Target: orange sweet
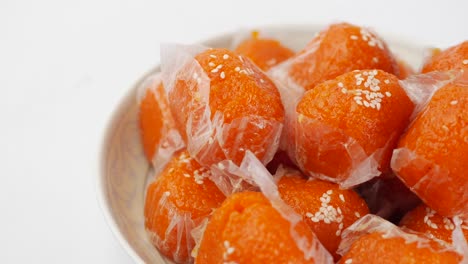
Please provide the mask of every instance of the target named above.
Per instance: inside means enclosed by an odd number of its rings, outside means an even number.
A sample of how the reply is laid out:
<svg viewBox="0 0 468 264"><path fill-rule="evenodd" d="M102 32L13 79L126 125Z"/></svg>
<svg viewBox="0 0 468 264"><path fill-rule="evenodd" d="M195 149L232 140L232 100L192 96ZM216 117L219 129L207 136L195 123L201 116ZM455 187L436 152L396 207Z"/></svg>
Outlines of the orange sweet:
<svg viewBox="0 0 468 264"><path fill-rule="evenodd" d="M290 223L285 219L272 207L270 203L261 193L251 192L235 193L226 199L222 205L213 214L211 219L206 228L195 263L201 264L210 263L249 263L253 264L268 263L314 263L314 260L305 260L303 252L298 248L290 233ZM304 222L300 221L296 227L297 232L306 237L310 242L314 239L313 234Z"/></svg>
<svg viewBox="0 0 468 264"><path fill-rule="evenodd" d="M394 152L392 162L392 168L402 181L430 207L443 216L450 217L459 214L468 217L468 197L466 193L468 186L468 135L468 87L465 79L460 78L456 81L441 88L435 93L428 104L417 117L402 137L399 143L399 149Z"/></svg>
<svg viewBox="0 0 468 264"><path fill-rule="evenodd" d="M370 264L407 264L422 263L445 264L455 264L459 263L463 257L453 251L446 250L445 247L433 241L429 243L426 247L420 247L416 241L409 242L401 237L389 237L377 232L361 236L351 246L348 252L340 259L339 264L363 263Z"/></svg>
<svg viewBox="0 0 468 264"><path fill-rule="evenodd" d="M191 229L200 224L203 219L209 216L214 209L220 206L225 197L212 181L206 178L209 173L206 169L202 168L195 160L189 157L187 151L182 151L170 161L164 170L148 188L147 191L144 213L145 217L145 225L151 240L154 245L160 252L178 263L188 263L193 261L190 256L194 243L190 233Z"/></svg>
<svg viewBox="0 0 468 264"><path fill-rule="evenodd" d="M259 38L257 34L253 33L251 38L245 40L238 45L234 51L245 56L250 58L259 68L265 71L291 57L294 55L294 52L288 48L282 45L278 40L266 38Z"/></svg>
<svg viewBox="0 0 468 264"><path fill-rule="evenodd" d="M162 138L168 130L175 127L174 121L169 107L165 91L161 81L157 78L148 84L144 96L141 101L139 107L139 120L140 134L143 145L144 152L147 159L151 161L153 158Z"/></svg>
<svg viewBox="0 0 468 264"><path fill-rule="evenodd" d="M452 234L455 227L454 223L450 218L444 217L425 205L422 204L406 214L400 222L400 226L410 229L414 231L427 234L432 237L443 240L450 243L452 242ZM468 226L462 224L462 228L465 238L468 238Z"/></svg>
<svg viewBox="0 0 468 264"><path fill-rule="evenodd" d="M397 143L398 138L408 124L414 105L400 86L397 78L393 75L380 70L366 70L346 73L332 80L321 83L313 89L306 92L296 107L297 119L294 137L289 144L295 147L292 155L303 172L314 175L324 175L339 182L347 179L357 163L357 148L361 148L365 153L360 156L366 157L378 151L383 152L375 157L381 172L388 171L392 150Z"/></svg>
<svg viewBox="0 0 468 264"><path fill-rule="evenodd" d="M336 261L340 257L336 254L341 238L341 232L361 217L369 213L366 203L352 190L348 190L340 189L338 185L333 183L319 180L308 180L301 177L300 173L294 173L283 176L278 183L278 189L282 199L294 209L303 216L304 220L317 236L317 237L325 248L334 255Z"/></svg>
<svg viewBox="0 0 468 264"><path fill-rule="evenodd" d="M300 52L293 58L293 62L289 70L289 74L295 82L303 87L307 90L313 89L316 85L324 81L332 79L340 75L354 70L379 69L399 76L398 66L393 56L383 41L375 34L368 29L345 23L341 23L332 25L320 33L308 44L304 50Z"/></svg>
<svg viewBox="0 0 468 264"><path fill-rule="evenodd" d="M239 165L246 150L250 150L263 162L269 161L275 153L277 147L272 143L278 135L279 127L284 118L284 111L278 90L271 80L256 66L247 58L226 49L216 48L218 49L209 49L195 56L195 59L209 79L209 107L212 121L218 111L223 115L223 125L226 126L220 141L215 137L205 142L196 142L202 145L201 153L191 153L202 165L209 166L224 159L230 159ZM202 112L194 106L200 105L200 92L196 89L203 89L199 75L202 74L195 73L193 79L188 80L180 78L176 80L175 85L169 95L172 110L183 137L187 138L186 130L198 126L188 123L190 116L196 123ZM217 134L222 132L218 128ZM189 141L189 150L192 148ZM179 75L185 73L179 71Z"/></svg>
<svg viewBox="0 0 468 264"><path fill-rule="evenodd" d="M465 41L459 44L442 51L438 51L434 52L432 56L425 63L422 69L422 72L425 73L433 71L445 71L455 69L468 69L468 41Z"/></svg>

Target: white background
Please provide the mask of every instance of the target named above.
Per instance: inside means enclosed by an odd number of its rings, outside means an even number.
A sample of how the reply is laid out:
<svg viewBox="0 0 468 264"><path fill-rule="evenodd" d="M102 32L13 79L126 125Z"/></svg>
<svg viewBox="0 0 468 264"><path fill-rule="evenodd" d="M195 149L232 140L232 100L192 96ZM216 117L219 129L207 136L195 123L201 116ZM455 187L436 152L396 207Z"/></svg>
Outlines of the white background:
<svg viewBox="0 0 468 264"><path fill-rule="evenodd" d="M373 27L378 31L400 36L425 46L447 46L468 39L468 1L388 1L264 1L151 1L109 0L56 1L50 0L32 1L0 0L0 242L0 263L131 263L131 259L120 246L105 223L96 199L95 183L97 176L98 155L104 127L117 103L133 83L146 71L159 62L159 42L195 42L220 33L244 27L272 24L327 23L342 20Z"/></svg>

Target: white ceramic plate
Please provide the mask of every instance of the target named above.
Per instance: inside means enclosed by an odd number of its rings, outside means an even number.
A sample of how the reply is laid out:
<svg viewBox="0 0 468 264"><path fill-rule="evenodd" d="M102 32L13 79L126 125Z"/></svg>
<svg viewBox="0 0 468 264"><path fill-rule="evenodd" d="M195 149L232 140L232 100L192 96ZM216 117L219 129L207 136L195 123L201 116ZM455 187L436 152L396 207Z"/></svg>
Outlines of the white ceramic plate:
<svg viewBox="0 0 468 264"><path fill-rule="evenodd" d="M155 68L144 76L134 85L116 108L105 133L103 140L97 190L100 203L107 221L112 231L128 253L136 262L155 263L172 263L163 258L152 245L146 235L144 225L144 217L143 213L145 188L149 166L144 156L139 137L137 118L137 103L136 98L137 88L146 77L159 69ZM273 36L292 49L299 50L323 27L315 25L268 27L261 27L262 32L266 32L269 36ZM398 57L403 59L416 69L422 60L423 48L395 37L383 35L392 50ZM238 34L231 33L222 35L202 43L212 47L223 47L230 48L233 40Z"/></svg>

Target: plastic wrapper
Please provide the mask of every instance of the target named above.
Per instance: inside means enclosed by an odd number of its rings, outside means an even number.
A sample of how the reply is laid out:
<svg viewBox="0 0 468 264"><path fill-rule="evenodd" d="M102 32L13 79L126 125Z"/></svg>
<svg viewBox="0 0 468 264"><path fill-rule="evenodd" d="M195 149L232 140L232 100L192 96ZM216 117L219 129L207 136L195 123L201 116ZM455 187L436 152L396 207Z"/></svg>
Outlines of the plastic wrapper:
<svg viewBox="0 0 468 264"><path fill-rule="evenodd" d="M389 222L377 216L369 214L361 218L343 232L342 236L342 240L337 253L343 256L349 251L352 244L362 236L373 233L380 233L384 239L397 238L403 238L406 244L411 244L415 243L417 248L427 248L437 253L440 253L450 251L459 254L455 247L443 241L435 239L430 239L423 234L406 232Z"/></svg>
<svg viewBox="0 0 468 264"><path fill-rule="evenodd" d="M337 129L331 127L317 120L298 114L294 126L294 144L289 147L289 155L294 158L303 172L313 177L337 183L343 188L350 188L367 181L381 174L379 170L379 165L384 153L388 148L388 143L383 147L368 155L356 140ZM346 157L346 160L340 160L339 163L348 165L340 168L339 173L336 177L330 177L323 173L307 170L306 166L313 162L317 167L326 171L326 167L337 162L336 156ZM305 145L309 147L306 149L300 149ZM395 135L390 138L388 142L390 142Z"/></svg>
<svg viewBox="0 0 468 264"><path fill-rule="evenodd" d="M425 78L422 83L429 87L425 96L421 96L419 112L415 111L413 123L409 126L407 132L400 141L399 147L393 151L391 166L396 175L429 206L442 215L451 217L457 215L464 219L468 219L468 209L466 205L468 201L468 184L463 176L465 152L467 146L465 129L467 118L466 111L466 93L462 93L468 86L466 82L468 77L454 70L448 72L432 72L418 77ZM438 92L442 85L443 91Z"/></svg>
<svg viewBox="0 0 468 264"><path fill-rule="evenodd" d="M450 213L461 216L464 220L468 219L468 213L465 208L468 201L468 194L466 191L468 188L468 183L466 183L461 186L453 186L452 180L453 180L448 170L416 154L412 151L406 148L399 148L394 150L392 158L392 168L397 174L406 171L408 174L415 170L417 171L426 170L426 174L415 183L406 183L413 192L429 194L439 193L443 190L452 192L450 196L454 198L449 201L444 201L444 204L450 204L450 208L457 208L457 210ZM425 203L430 205L435 203L440 204L439 198L429 195L424 195L423 198L420 194L419 196ZM446 212L438 212L442 214L446 214Z"/></svg>
<svg viewBox="0 0 468 264"><path fill-rule="evenodd" d="M157 235L158 234L147 229L147 234L148 232L150 240L164 255L168 255L177 263L193 263L194 259L191 255L193 249L195 245L195 242L191 235L191 231L197 226L199 226L203 223L203 219L192 219L191 213L187 212L179 212L172 203L167 200L167 197L171 194L166 191L166 195L161 198L158 202L157 210L159 210L158 214L167 215L167 219L169 222L166 230L164 239ZM175 246L176 250L172 251Z"/></svg>
<svg viewBox="0 0 468 264"><path fill-rule="evenodd" d="M191 231L191 235L194 240L195 244L195 245L191 253L191 255L195 260L198 254L199 246L209 220L208 218L204 218L200 224L192 229Z"/></svg>
<svg viewBox="0 0 468 264"><path fill-rule="evenodd" d="M185 144L179 132L175 126L173 118L163 88L159 86L163 83L162 82L160 73L149 76L138 88L137 93L137 103L140 105L145 96L153 96L158 108L161 109L162 126L160 131L161 137L156 146L154 146L155 149L152 161L153 168L152 175L158 175L162 170L175 152L183 148ZM151 94L147 94L150 90Z"/></svg>
<svg viewBox="0 0 468 264"><path fill-rule="evenodd" d="M292 130L296 106L302 96L306 92L305 88L293 80L289 75L289 70L291 66L296 60L299 61L306 59L308 55L316 51L320 44L320 39L316 39L316 40L308 44L306 51L290 59L285 61L278 65L270 69L267 73L275 83L280 93L282 102L285 109L285 124L279 147L282 150L288 150L288 138L291 137L294 132Z"/></svg>
<svg viewBox="0 0 468 264"><path fill-rule="evenodd" d="M452 233L452 243L455 249L463 258L461 262L460 263L464 264L468 264L468 244L466 238L462 229L464 228L463 223L463 221L458 217L454 217L453 220L455 227Z"/></svg>
<svg viewBox="0 0 468 264"><path fill-rule="evenodd" d="M179 128L187 140L187 148L191 155L197 159L203 166L210 166L224 160L231 160L235 161L241 159L245 150L251 150L258 156L264 164L271 160L277 149L283 125L281 122L267 119L257 115L250 115L236 118L229 123L225 123L223 113L219 112L212 113L210 109L210 80L194 56L208 48L197 46L165 45L161 47L162 73L164 85L169 94L169 99L174 115L186 125ZM174 86L182 83L187 87L188 94L176 94L173 90ZM187 105L180 99L181 96L187 96L191 99ZM247 64L251 63L239 56L239 59ZM245 70L245 74L253 74L249 71ZM252 146L253 139L256 140ZM218 68L212 70L218 71ZM186 122L182 121L186 118Z"/></svg>
<svg viewBox="0 0 468 264"><path fill-rule="evenodd" d="M240 166L232 164L228 167L223 165L221 170L218 169L218 173L222 171L227 175L232 174L238 176L242 175L243 180L249 183L253 186L257 186L265 196L271 203L274 208L287 220L291 223L290 232L299 249L304 253L304 257L307 261L313 259L317 263L333 263L333 259L329 252L322 246L316 237L311 241L297 233L295 228L298 222L302 221L302 217L298 214L281 199L276 183L283 174L284 173L278 172L274 178L257 158L251 151L247 151ZM216 172L213 172L215 178L217 177Z"/></svg>
<svg viewBox="0 0 468 264"><path fill-rule="evenodd" d="M437 90L451 82L459 76L459 72L453 71L448 71L446 72L432 72L424 74L413 75L399 82L401 87L403 88L408 96L414 104L415 108L411 117L412 121L418 115L427 104L430 100L432 96Z"/></svg>
<svg viewBox="0 0 468 264"><path fill-rule="evenodd" d="M164 170L148 188L146 192L144 212L145 218L145 226L151 242L161 253L177 263L193 263L197 248L195 248L196 243L200 240L203 233L204 228L214 209L220 206L225 197L208 178L211 174L210 170L200 166L194 159L189 156L187 151L183 151L174 156Z"/></svg>

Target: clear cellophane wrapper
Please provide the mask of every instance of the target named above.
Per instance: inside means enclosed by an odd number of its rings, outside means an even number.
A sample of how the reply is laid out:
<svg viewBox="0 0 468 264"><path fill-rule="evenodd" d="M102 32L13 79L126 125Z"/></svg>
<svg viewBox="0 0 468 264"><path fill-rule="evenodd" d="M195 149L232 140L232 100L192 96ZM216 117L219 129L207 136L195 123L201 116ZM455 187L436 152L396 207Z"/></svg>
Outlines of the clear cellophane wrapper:
<svg viewBox="0 0 468 264"><path fill-rule="evenodd" d="M219 111L212 113L210 107L210 79L195 58L197 54L207 49L206 47L198 46L164 45L161 49L162 73L164 85L169 95L169 99L174 115L183 114L188 114L186 126L179 128L184 130L187 138L187 148L192 157L196 158L199 163L207 167L224 160L234 160L239 155L250 149L245 145L250 143L250 137L259 134L263 136L260 143L250 147L263 152L261 159L263 164L268 163L273 157L278 147L283 124L277 121L267 119L257 115L249 115L235 119L229 123L225 123L223 114ZM184 82L187 87L191 100L187 106L175 97L171 97L171 91L177 82ZM265 131L270 131L266 135Z"/></svg>
<svg viewBox="0 0 468 264"><path fill-rule="evenodd" d="M391 165L396 174L406 170L411 173L411 170L415 170L419 171L423 169L427 171L425 175L419 179L417 183L410 187L411 190L418 194L422 192L428 194L433 193L437 193L441 191L450 191L456 198L446 202L450 204L450 208L459 208L459 210L452 213L461 217L466 221L468 218L468 213L465 208L468 201L468 183L465 183L459 186L452 186L452 176L449 171L441 166L418 155L407 148L399 148L394 150ZM420 197L427 204L433 204L432 198L430 196Z"/></svg>
<svg viewBox="0 0 468 264"><path fill-rule="evenodd" d="M383 155L389 152L393 146L391 143L401 135L393 134L388 138L387 143L371 153L367 153L359 143L358 141L344 133L343 131L325 124L323 121L308 117L295 111L294 111L287 120L289 124L287 133L289 137L288 142L294 142L286 147L289 155L301 169L306 174L313 177L337 183L343 188L350 188L356 186L382 174L379 166L387 155ZM417 75L413 76L403 81L399 81L400 86L404 89L408 96L416 106L411 118L412 118L419 112L428 101L431 95L438 89L453 80L453 74L449 73L429 73L431 74ZM344 159L340 161L344 166L338 175L330 176L320 172L320 168L324 166L331 166L334 154L344 154ZM311 160L318 171L307 170L306 165ZM305 145L309 149L298 149Z"/></svg>
<svg viewBox="0 0 468 264"><path fill-rule="evenodd" d="M288 152L294 159L303 172L310 176L339 184L343 188L347 189L353 187L369 180L381 174L379 167L380 161L384 153L387 149L392 138L389 139L386 145L378 149L369 155L355 139L347 135L340 130L327 125L320 121L301 114L297 114L293 125L294 129L293 143L289 147ZM340 174L333 177L314 171L307 170L305 167L308 161L313 160L319 168L323 165L328 166L329 162L328 157L333 159L334 153L341 154L346 153L345 160L339 161L349 165L341 170ZM299 149L301 145L306 145L309 149Z"/></svg>
<svg viewBox="0 0 468 264"><path fill-rule="evenodd" d="M300 99L306 91L305 88L295 81L289 74L290 68L295 62L305 60L309 54L314 53L319 47L322 39L318 37L308 44L306 50L283 62L270 69L267 74L276 85L280 94L285 111L285 124L282 135L279 148L282 150L288 150L288 139L293 132L292 129L292 124L294 121L296 106Z"/></svg>
<svg viewBox="0 0 468 264"><path fill-rule="evenodd" d="M147 230L150 240L163 254L167 255L177 263L194 263L194 257L191 252L196 249L195 244L201 239L201 235L208 220L209 216L193 219L191 212L180 211L168 197L171 195L166 191L159 201L152 201L152 203L156 203L156 212L152 213L159 215L163 215L168 224L163 237L161 237L156 233L148 229ZM172 250L175 244L175 249L173 252Z"/></svg>
<svg viewBox="0 0 468 264"><path fill-rule="evenodd" d="M249 151L247 151L241 164L238 166L231 162L229 166L224 165L220 166L218 164L212 172L212 177L217 178L220 174L225 175L230 175L234 178L242 178L244 182L250 184L250 189L259 189L270 202L275 209L279 212L284 219L288 220L291 224L290 232L293 239L296 243L298 248L304 253L304 258L307 260L313 260L317 263L333 263L333 259L329 252L324 248L316 237L311 241L307 238L299 234L296 230L298 222L302 221L302 217L281 199L277 186L278 179L285 173L278 173L273 177L262 163L254 154Z"/></svg>
<svg viewBox="0 0 468 264"><path fill-rule="evenodd" d="M163 125L161 129L161 138L157 146L155 146L156 151L152 159L152 166L151 175L157 175L161 172L172 157L174 153L183 148L185 144L179 132L175 126L173 117L169 107L167 97L164 90L160 90L160 85L162 84L161 73L156 73L146 78L138 88L137 93L137 102L138 106L146 95L148 90L151 91L160 110L161 109ZM164 98L160 97L164 95Z"/></svg>
<svg viewBox="0 0 468 264"><path fill-rule="evenodd" d="M457 215L466 220L468 219L468 212L465 205L468 201L468 182L461 185L453 186L453 179L450 170L433 161L429 160L407 148L403 147L393 150L391 165L392 170L397 174L405 170L411 173L411 171L425 171L425 175L420 178L418 182L408 187L419 196L420 193L438 193L442 190L450 191L456 199L452 199L448 202L451 208L456 208L460 209L452 214ZM448 71L446 72L431 72L426 74L416 75L412 76L404 81L400 81L402 86L405 90L416 106L411 119L413 123L418 115L422 113L432 97L437 90L452 82L462 83L468 87L468 83L465 83L466 79L460 78L461 74L457 71ZM426 204L431 205L434 198L429 195L425 195L425 197L420 197ZM412 122L408 127L412 127Z"/></svg>
<svg viewBox="0 0 468 264"><path fill-rule="evenodd" d="M362 236L373 233L381 233L383 238L387 239L394 238L403 238L406 244L411 244L416 243L417 248L427 248L432 250L435 252L444 252L451 251L463 256L465 255L466 241L461 232L462 240L464 241L457 240L451 245L443 241L433 238L432 239L421 233L413 232L409 230L405 230L405 231L384 219L372 214L368 214L360 219L343 231L342 235L342 239L338 249L337 253L343 256L348 252L352 244ZM458 239L459 233L461 229L454 231ZM433 242L437 242L440 247L435 248ZM466 263L462 261L461 263Z"/></svg>

